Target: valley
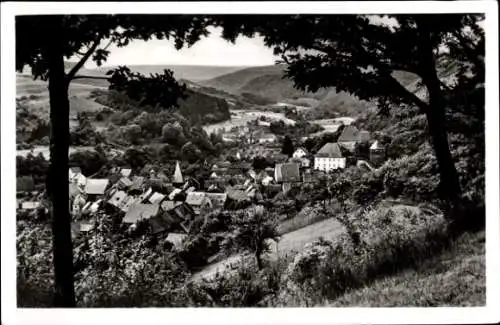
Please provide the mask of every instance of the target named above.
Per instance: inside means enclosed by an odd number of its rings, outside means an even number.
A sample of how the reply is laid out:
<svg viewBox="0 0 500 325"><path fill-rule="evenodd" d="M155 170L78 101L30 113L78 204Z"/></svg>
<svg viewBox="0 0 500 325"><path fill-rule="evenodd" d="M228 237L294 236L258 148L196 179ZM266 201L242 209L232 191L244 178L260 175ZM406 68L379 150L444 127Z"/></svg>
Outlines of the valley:
<svg viewBox="0 0 500 325"><path fill-rule="evenodd" d="M365 68L367 62L349 62L355 53L347 54L340 66L331 55L316 57L320 63L307 56L298 63L250 66L153 65L139 64L107 73L118 66L81 69L69 86L69 160L60 162L70 170L51 170L49 143L61 135L51 133L48 83L32 79L29 70L16 74L16 184L18 264L18 305L26 307L51 305L53 271L52 252L59 234L50 228L62 221L68 231L64 248L72 247L71 259L62 259L74 267L73 289L77 306L94 307L208 306L217 307L292 307L359 304L371 306L380 294L380 305L411 305L410 294L401 281L409 278L413 289L423 280L431 291L418 305L460 304L481 305L484 301L484 279L483 238L485 209L484 108L484 90L479 79L455 79L465 66L445 57L431 62L440 84L433 88L405 69L382 75ZM473 279L473 285L447 286L449 294L437 294L437 283L449 275L458 280ZM442 124L446 123L446 132L441 132L424 106L442 110ZM461 191L453 197L442 190L444 181L456 180ZM424 269L441 255L451 262L440 265ZM456 273L463 269L476 272L474 277L460 277ZM429 99L431 91L443 101L436 107ZM456 174L444 179L443 164ZM72 62L65 62L66 73L76 65ZM398 46L390 54L401 60ZM448 209L460 201L459 210ZM446 153L454 159L443 162ZM51 180L62 181L51 188ZM307 19L300 24L315 24ZM59 150L68 148L62 141Z"/></svg>

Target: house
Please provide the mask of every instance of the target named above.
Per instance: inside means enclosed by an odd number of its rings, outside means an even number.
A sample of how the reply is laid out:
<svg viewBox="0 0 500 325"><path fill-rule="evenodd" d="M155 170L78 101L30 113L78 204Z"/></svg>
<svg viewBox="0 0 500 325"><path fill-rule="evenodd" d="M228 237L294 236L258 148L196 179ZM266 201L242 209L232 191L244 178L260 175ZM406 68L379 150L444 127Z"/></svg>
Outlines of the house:
<svg viewBox="0 0 500 325"><path fill-rule="evenodd" d="M97 197L98 196L104 195L107 188L109 184L109 180L107 179L87 179L87 181L85 187L85 193L89 196L90 200Z"/></svg>
<svg viewBox="0 0 500 325"><path fill-rule="evenodd" d="M75 217L80 216L86 203L85 196L84 198L83 193L80 193L76 195L72 202L71 209L72 215Z"/></svg>
<svg viewBox="0 0 500 325"><path fill-rule="evenodd" d="M182 204L182 202L178 201L164 200L164 201L160 203L160 206L163 211L168 211L172 210L176 207Z"/></svg>
<svg viewBox="0 0 500 325"><path fill-rule="evenodd" d="M155 192L151 194L151 195L148 199L149 202L153 204L160 204L164 199L165 197L166 196L160 193Z"/></svg>
<svg viewBox="0 0 500 325"><path fill-rule="evenodd" d="M342 132L342 133L338 139L338 144L347 149L351 151L353 151L354 150L356 145L359 141L359 131L355 126L351 125L347 125Z"/></svg>
<svg viewBox="0 0 500 325"><path fill-rule="evenodd" d="M82 174L81 169L80 167L72 167L70 168L69 169L69 182L80 184L83 184L83 186L86 182L86 177Z"/></svg>
<svg viewBox="0 0 500 325"><path fill-rule="evenodd" d="M26 201L21 203L21 209L24 210L34 210L38 209L41 205L40 202L34 201Z"/></svg>
<svg viewBox="0 0 500 325"><path fill-rule="evenodd" d="M127 189L131 187L134 183L127 177L123 177L119 179L117 183L116 183L118 188L123 189Z"/></svg>
<svg viewBox="0 0 500 325"><path fill-rule="evenodd" d="M148 190L147 190L141 194L139 195L138 200L141 202L146 203L142 201L146 201L147 198L153 193L152 188L148 188Z"/></svg>
<svg viewBox="0 0 500 325"><path fill-rule="evenodd" d="M131 175L132 169L128 168L122 168L120 171L121 176L125 177L129 177Z"/></svg>
<svg viewBox="0 0 500 325"><path fill-rule="evenodd" d="M359 133L359 142L367 143L370 142L370 137L371 139L370 132L365 130L361 130Z"/></svg>
<svg viewBox="0 0 500 325"><path fill-rule="evenodd" d="M89 207L88 206L88 211L92 212L90 213L96 213L99 208L102 202L102 199L100 199L96 201L91 203Z"/></svg>
<svg viewBox="0 0 500 325"><path fill-rule="evenodd" d="M175 189L168 195L168 199L171 200L175 200L173 199L177 196L176 195L181 193L182 191L181 189L177 188Z"/></svg>
<svg viewBox="0 0 500 325"><path fill-rule="evenodd" d="M289 182L300 182L300 179L299 164L295 163L282 163L280 164L276 164L275 169L275 174L274 178L278 183Z"/></svg>
<svg viewBox="0 0 500 325"><path fill-rule="evenodd" d="M174 233L169 233L167 236L166 241L168 241L172 243L176 249L181 249L183 245L183 242L187 236L186 234Z"/></svg>
<svg viewBox="0 0 500 325"><path fill-rule="evenodd" d="M212 203L208 197L207 197L205 192L191 192L187 194L187 196L185 202L191 206L196 215L198 215L205 211L206 211L211 208L212 208Z"/></svg>
<svg viewBox="0 0 500 325"><path fill-rule="evenodd" d="M155 216L151 217L148 221L149 221L150 228L153 234L156 234L176 229L183 230L180 225L183 220L180 219L170 212L168 211L160 211L160 213Z"/></svg>
<svg viewBox="0 0 500 325"><path fill-rule="evenodd" d="M183 184L184 183L182 173L180 167L179 161L177 161L173 177L173 184L177 186L179 186Z"/></svg>
<svg viewBox="0 0 500 325"><path fill-rule="evenodd" d="M220 209L224 208L227 198L227 193L208 193L207 191L206 195L210 200L214 209Z"/></svg>
<svg viewBox="0 0 500 325"><path fill-rule="evenodd" d="M335 143L326 143L316 154L314 160L314 169L327 172L340 168L345 168L346 164L346 158L342 156L342 153L339 144Z"/></svg>
<svg viewBox="0 0 500 325"><path fill-rule="evenodd" d="M277 139L276 135L272 134L263 134L258 137L258 141L260 144L271 143L275 142Z"/></svg>
<svg viewBox="0 0 500 325"><path fill-rule="evenodd" d="M69 183L69 196L70 200L74 199L76 196L81 194L85 193L85 190L84 186L81 186L75 183Z"/></svg>
<svg viewBox="0 0 500 325"><path fill-rule="evenodd" d="M385 161L386 157L386 153L385 146L382 145L378 142L380 141L376 141L370 146L369 150L370 150L369 154L370 162L375 165L380 165Z"/></svg>
<svg viewBox="0 0 500 325"><path fill-rule="evenodd" d="M195 215L194 211L191 206L184 202L181 202L181 204L179 204L172 209L173 213L178 217L184 220L190 220L194 219Z"/></svg>
<svg viewBox="0 0 500 325"><path fill-rule="evenodd" d="M309 168L310 166L310 159L309 159L306 157L293 157L289 159L289 162L292 162L300 164L300 167L303 168Z"/></svg>
<svg viewBox="0 0 500 325"><path fill-rule="evenodd" d="M272 179L274 178L268 175L266 175L266 176L262 178L261 183L264 186L269 186L274 179Z"/></svg>
<svg viewBox="0 0 500 325"><path fill-rule="evenodd" d="M126 192L122 191L117 191L115 192L114 192L110 199L106 202L109 202L107 203L117 208L122 209L125 203L128 202L128 196Z"/></svg>
<svg viewBox="0 0 500 325"><path fill-rule="evenodd" d="M294 152L292 156L294 158L300 158L307 157L309 155L308 151L304 148L302 147L298 147Z"/></svg>
<svg viewBox="0 0 500 325"><path fill-rule="evenodd" d="M313 175L313 174L310 169L306 171L302 174L302 179L303 183L310 183L314 182Z"/></svg>
<svg viewBox="0 0 500 325"><path fill-rule="evenodd" d="M124 223L133 224L137 223L139 221L147 219L157 215L159 211L159 204L145 204L137 203L130 206L130 207L125 215L122 222Z"/></svg>
<svg viewBox="0 0 500 325"><path fill-rule="evenodd" d="M142 192L144 187L145 187L145 178L141 176L135 176L131 178L131 180L132 184L128 187L129 192L136 193L140 193Z"/></svg>
<svg viewBox="0 0 500 325"><path fill-rule="evenodd" d="M120 206L120 209L121 211L126 213L130 208L133 205L140 202L136 197L132 196L127 196L123 201Z"/></svg>
<svg viewBox="0 0 500 325"><path fill-rule="evenodd" d="M249 200L249 196L248 196L246 191L244 190L236 189L235 187L229 186L226 188L227 198L233 201L239 202L247 200Z"/></svg>
<svg viewBox="0 0 500 325"><path fill-rule="evenodd" d="M71 225L71 230L76 234L83 232L88 232L92 230L94 228L93 224L80 222L72 222Z"/></svg>
<svg viewBox="0 0 500 325"><path fill-rule="evenodd" d="M190 229L196 215L194 211L191 207L191 206L184 202L183 202L170 211L168 211L168 215L170 215L175 218L180 219L181 221L179 225L182 230L187 233L188 233Z"/></svg>
<svg viewBox="0 0 500 325"><path fill-rule="evenodd" d="M296 163L283 163L275 165L275 176L274 178L277 183L281 183L283 192L286 193L293 187L295 183L301 182L300 173L300 165Z"/></svg>

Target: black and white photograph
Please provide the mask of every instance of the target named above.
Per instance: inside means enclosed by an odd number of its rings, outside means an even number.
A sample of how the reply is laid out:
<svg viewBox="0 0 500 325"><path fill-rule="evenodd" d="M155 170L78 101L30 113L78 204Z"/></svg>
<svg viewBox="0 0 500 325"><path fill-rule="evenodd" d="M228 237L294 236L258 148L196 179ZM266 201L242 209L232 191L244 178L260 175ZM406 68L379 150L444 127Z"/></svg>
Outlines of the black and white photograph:
<svg viewBox="0 0 500 325"><path fill-rule="evenodd" d="M460 11L461 1L441 2L444 11L434 12L419 1L409 5L398 1L355 5L341 11L342 2L306 3L263 3L262 11L245 11L249 3L186 3L182 10L171 3L112 3L87 3L87 7L62 3L2 3L2 306L7 298L9 307L33 312L47 308L159 308L163 309L213 307L204 311L260 307L258 311L298 307L310 313L322 307L322 317L353 307L401 307L492 307L498 300L498 252L498 16L496 2L480 1ZM252 322L250 314L234 323ZM4 22L4 9L11 14ZM419 322L403 317L398 321Z"/></svg>

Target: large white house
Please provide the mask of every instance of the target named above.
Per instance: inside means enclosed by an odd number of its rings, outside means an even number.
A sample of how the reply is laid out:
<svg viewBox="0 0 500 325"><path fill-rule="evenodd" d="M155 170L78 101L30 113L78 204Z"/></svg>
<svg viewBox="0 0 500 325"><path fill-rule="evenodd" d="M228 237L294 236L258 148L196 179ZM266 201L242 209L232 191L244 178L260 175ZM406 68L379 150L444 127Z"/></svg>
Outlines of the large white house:
<svg viewBox="0 0 500 325"><path fill-rule="evenodd" d="M327 172L340 168L345 168L346 164L346 158L342 156L341 149L337 143L326 143L316 154L314 160L314 169Z"/></svg>

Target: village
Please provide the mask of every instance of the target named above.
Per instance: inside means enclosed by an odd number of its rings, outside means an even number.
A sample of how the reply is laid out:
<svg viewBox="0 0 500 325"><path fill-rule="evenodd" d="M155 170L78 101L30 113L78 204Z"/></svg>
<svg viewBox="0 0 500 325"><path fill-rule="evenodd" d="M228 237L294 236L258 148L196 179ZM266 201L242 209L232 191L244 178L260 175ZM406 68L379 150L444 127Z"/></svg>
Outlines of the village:
<svg viewBox="0 0 500 325"><path fill-rule="evenodd" d="M486 306L487 298L487 215L486 203L496 171L485 159L492 140L486 133L495 117L487 104L485 52L491 45L485 10L458 11L455 5L437 15L394 11L375 14L317 11L300 14L296 7L264 14L200 14L197 3L190 14L156 8L148 15L123 13L69 14L28 14L12 9L12 45L4 48L15 51L15 93L9 89L2 98L15 106L15 126L3 129L15 131L16 163L5 161L2 176L16 178L16 190L5 190L2 229L17 231L12 248L12 277L5 282L16 288L16 297L7 300L19 308L58 308L273 307L387 307ZM15 205L15 218L8 217Z"/></svg>
<svg viewBox="0 0 500 325"><path fill-rule="evenodd" d="M327 143L313 155L303 147L297 147L290 157L279 153L280 145L276 136L272 134L265 134L261 129L250 133L247 127L235 128L224 136L226 142L241 141L247 143L246 150L236 150L231 162L227 160L210 166L211 173L208 178L202 180L184 176L179 161L176 161L174 173L170 177L151 168L148 177L136 175L131 168L114 168L110 178L94 178L84 175L78 166L70 167L68 175L71 211L73 219L72 229L73 233L88 232L93 228L93 216L99 211L122 216L122 223L128 226L129 231L134 231L140 222L147 224L153 235L163 234L178 246L189 232L194 221L217 209L236 209L242 204L262 201L263 193L267 190L286 193L304 183L312 182L317 178L334 170L346 168L347 164L344 152L352 152L359 143L369 145L369 162L357 159L356 164L359 168L375 169L372 165L378 166L385 160L385 149L376 141L371 141L369 132L357 129L354 125L346 125L336 143ZM38 198L42 196L33 190L32 181L25 177L22 181L18 179L18 210L30 213L47 213L48 209ZM257 157L267 157L272 155L280 161L274 167L255 168L251 162ZM161 184L162 192L154 191L152 184Z"/></svg>

